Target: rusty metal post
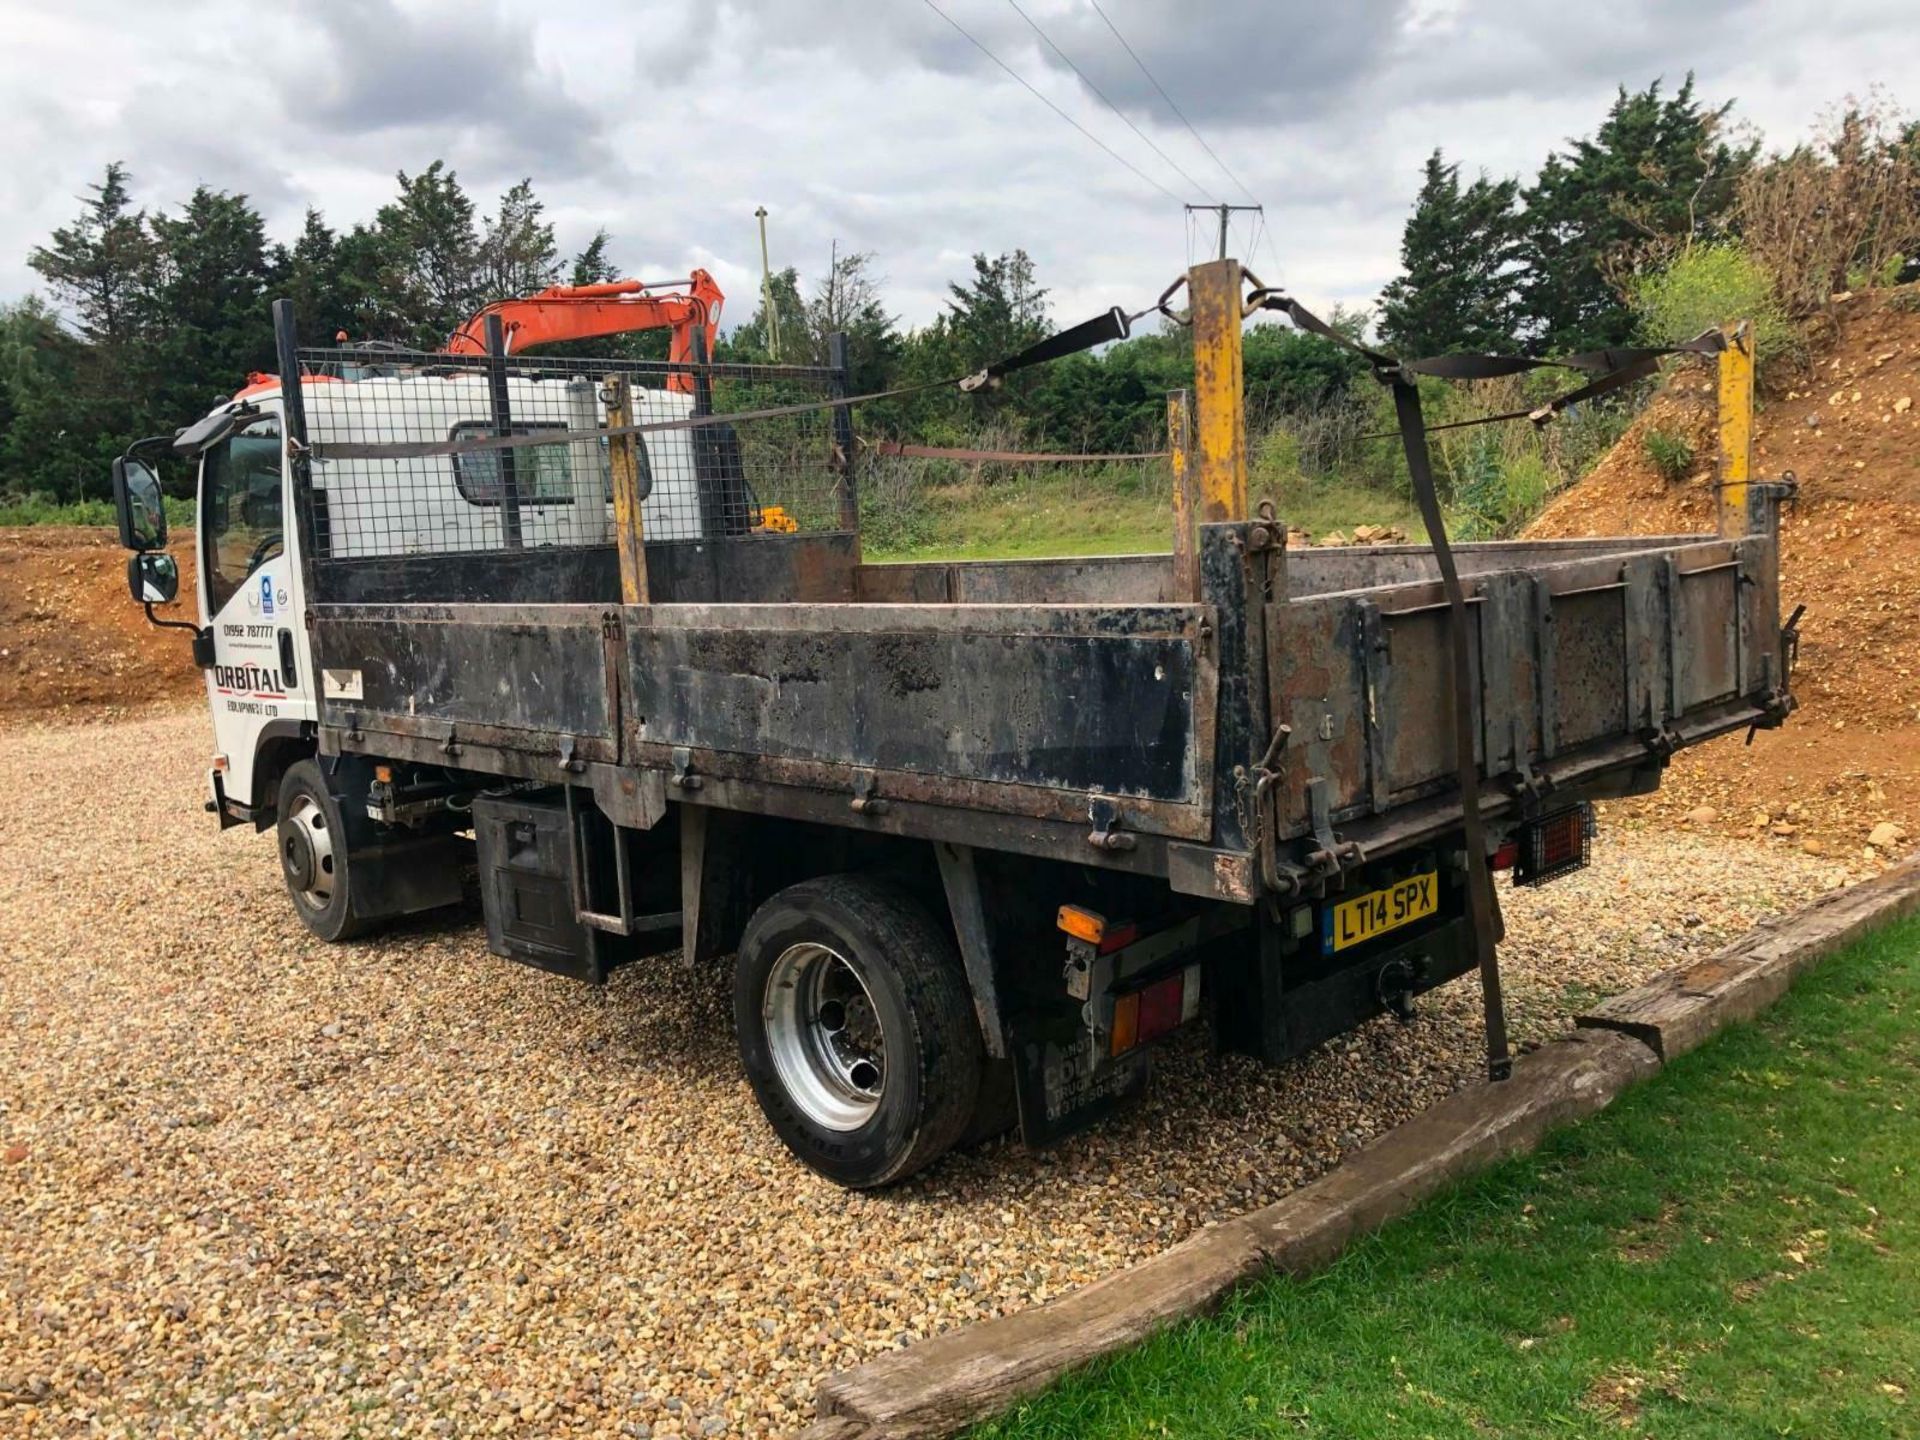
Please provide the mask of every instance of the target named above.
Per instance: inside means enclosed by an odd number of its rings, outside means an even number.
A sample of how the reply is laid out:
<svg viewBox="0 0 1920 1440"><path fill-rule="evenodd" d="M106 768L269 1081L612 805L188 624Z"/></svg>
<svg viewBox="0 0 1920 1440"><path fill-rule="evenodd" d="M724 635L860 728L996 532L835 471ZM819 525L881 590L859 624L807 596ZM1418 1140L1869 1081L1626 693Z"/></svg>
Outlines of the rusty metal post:
<svg viewBox="0 0 1920 1440"><path fill-rule="evenodd" d="M1722 536L1731 538L1748 534L1751 527L1748 490L1752 469L1754 378L1753 327L1750 321L1743 321L1729 330L1727 347L1718 356L1718 392L1717 529Z"/></svg>
<svg viewBox="0 0 1920 1440"><path fill-rule="evenodd" d="M634 423L631 389L626 375L608 375L601 391L607 411L608 439L615 535L623 604L634 605L649 603L649 597L642 513L643 492L637 450L639 436L619 432Z"/></svg>
<svg viewBox="0 0 1920 1440"><path fill-rule="evenodd" d="M1168 392L1166 403L1168 450L1173 483L1174 531L1173 542L1173 598L1180 601L1197 601L1201 594L1201 586L1196 513L1198 507L1191 453L1192 443L1190 393L1187 389Z"/></svg>
<svg viewBox="0 0 1920 1440"><path fill-rule="evenodd" d="M1198 523L1244 522L1248 514L1242 342L1242 270L1238 261L1229 259L1193 266L1188 275L1194 354L1195 445L1192 461L1197 474Z"/></svg>

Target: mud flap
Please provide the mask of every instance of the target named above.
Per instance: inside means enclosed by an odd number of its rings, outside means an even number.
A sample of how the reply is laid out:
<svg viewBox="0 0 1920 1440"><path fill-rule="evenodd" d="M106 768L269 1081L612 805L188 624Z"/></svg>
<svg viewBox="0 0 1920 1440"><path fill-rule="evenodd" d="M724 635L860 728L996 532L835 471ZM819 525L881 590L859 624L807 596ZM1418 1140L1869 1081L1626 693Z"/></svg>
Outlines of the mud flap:
<svg viewBox="0 0 1920 1440"><path fill-rule="evenodd" d="M474 843L456 834L404 838L352 852L357 869L351 894L355 915L367 919L392 918L462 903L464 897L463 874L474 866Z"/></svg>
<svg viewBox="0 0 1920 1440"><path fill-rule="evenodd" d="M1052 1144L1094 1124L1144 1092L1151 1070L1151 1051L1145 1047L1094 1070L1088 1037L1081 1031L1070 1044L1022 1033L1014 1026L1012 1057L1022 1139L1030 1148Z"/></svg>

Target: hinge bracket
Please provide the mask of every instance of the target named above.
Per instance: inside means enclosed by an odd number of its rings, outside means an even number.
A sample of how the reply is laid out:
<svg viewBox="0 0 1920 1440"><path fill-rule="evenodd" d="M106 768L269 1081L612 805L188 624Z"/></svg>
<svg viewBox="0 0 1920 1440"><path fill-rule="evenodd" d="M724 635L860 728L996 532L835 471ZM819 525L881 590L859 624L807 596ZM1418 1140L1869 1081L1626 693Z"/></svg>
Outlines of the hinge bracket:
<svg viewBox="0 0 1920 1440"><path fill-rule="evenodd" d="M700 789L704 779L693 771L690 750L686 747L676 747L671 751L668 783L676 788L689 792Z"/></svg>
<svg viewBox="0 0 1920 1440"><path fill-rule="evenodd" d="M1088 836L1088 843L1097 849L1110 852L1129 851L1136 847L1136 838L1122 830L1120 812L1111 799L1103 795L1096 794L1089 801L1089 816L1092 828Z"/></svg>
<svg viewBox="0 0 1920 1440"><path fill-rule="evenodd" d="M888 801L877 794L877 775L871 770L859 770L854 773L853 796L850 802L850 808L854 813L864 816L877 817L885 814L889 807Z"/></svg>

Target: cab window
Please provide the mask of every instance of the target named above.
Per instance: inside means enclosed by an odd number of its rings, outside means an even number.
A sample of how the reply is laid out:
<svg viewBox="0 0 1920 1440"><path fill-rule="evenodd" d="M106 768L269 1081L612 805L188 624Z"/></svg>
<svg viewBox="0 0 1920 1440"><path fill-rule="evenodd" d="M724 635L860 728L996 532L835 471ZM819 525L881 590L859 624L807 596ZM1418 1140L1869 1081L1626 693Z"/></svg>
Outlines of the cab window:
<svg viewBox="0 0 1920 1440"><path fill-rule="evenodd" d="M203 455L201 503L205 569L211 613L217 613L258 568L284 552L280 430L277 417L261 416L238 428Z"/></svg>
<svg viewBox="0 0 1920 1440"><path fill-rule="evenodd" d="M573 452L569 444L523 446L515 449L515 478L521 506L571 505L573 501ZM456 453L452 458L457 489L468 503L479 506L499 506L504 496L501 450ZM600 474L603 499L610 502L612 495L607 439L603 436L597 440L596 464ZM461 421L451 428L450 439L457 440L494 435L494 427L486 421ZM546 430L564 432L567 427L561 422L513 423L510 434L531 435ZM644 441L635 447L643 488L650 488L652 476Z"/></svg>
<svg viewBox="0 0 1920 1440"><path fill-rule="evenodd" d="M516 483L521 505L570 504L572 500L572 472L568 445L560 444L524 447L514 450ZM463 497L473 505L500 506L503 496L502 452L497 450L454 454L456 483ZM488 422L461 422L453 427L449 438L457 441L495 433ZM544 430L565 431L565 425L555 422L534 422L510 426L512 435L530 435Z"/></svg>

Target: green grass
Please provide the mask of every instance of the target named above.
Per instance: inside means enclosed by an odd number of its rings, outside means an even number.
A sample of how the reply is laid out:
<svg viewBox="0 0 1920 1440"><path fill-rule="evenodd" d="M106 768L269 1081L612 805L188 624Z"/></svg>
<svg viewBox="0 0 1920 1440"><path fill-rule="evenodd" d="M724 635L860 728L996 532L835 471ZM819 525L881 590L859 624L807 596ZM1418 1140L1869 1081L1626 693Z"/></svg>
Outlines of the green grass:
<svg viewBox="0 0 1920 1440"><path fill-rule="evenodd" d="M993 483L955 483L916 487L908 501L895 505L865 504L863 511L864 554L871 560L981 559L1166 552L1171 549L1173 519L1170 482L1163 467L1143 465L1021 474ZM1366 486L1334 480L1295 479L1252 489L1255 500L1272 496L1282 519L1318 537L1359 524L1395 525L1417 538L1421 533L1413 507L1393 496Z"/></svg>
<svg viewBox="0 0 1920 1440"><path fill-rule="evenodd" d="M1056 1437L1462 1437L1861 1437L1920 1436L1920 921L1882 931L1816 971L1772 1012L1717 1039L1592 1119L1551 1136L1541 1150L1468 1181L1351 1250L1328 1271L1304 1281L1269 1280L1242 1293L1214 1318L1182 1325L975 1431L975 1440Z"/></svg>
<svg viewBox="0 0 1920 1440"><path fill-rule="evenodd" d="M112 502L98 499L59 503L37 494L0 496L0 529L38 525L108 526L117 524ZM194 521L194 502L190 499L168 497L165 502L170 529L191 531Z"/></svg>

